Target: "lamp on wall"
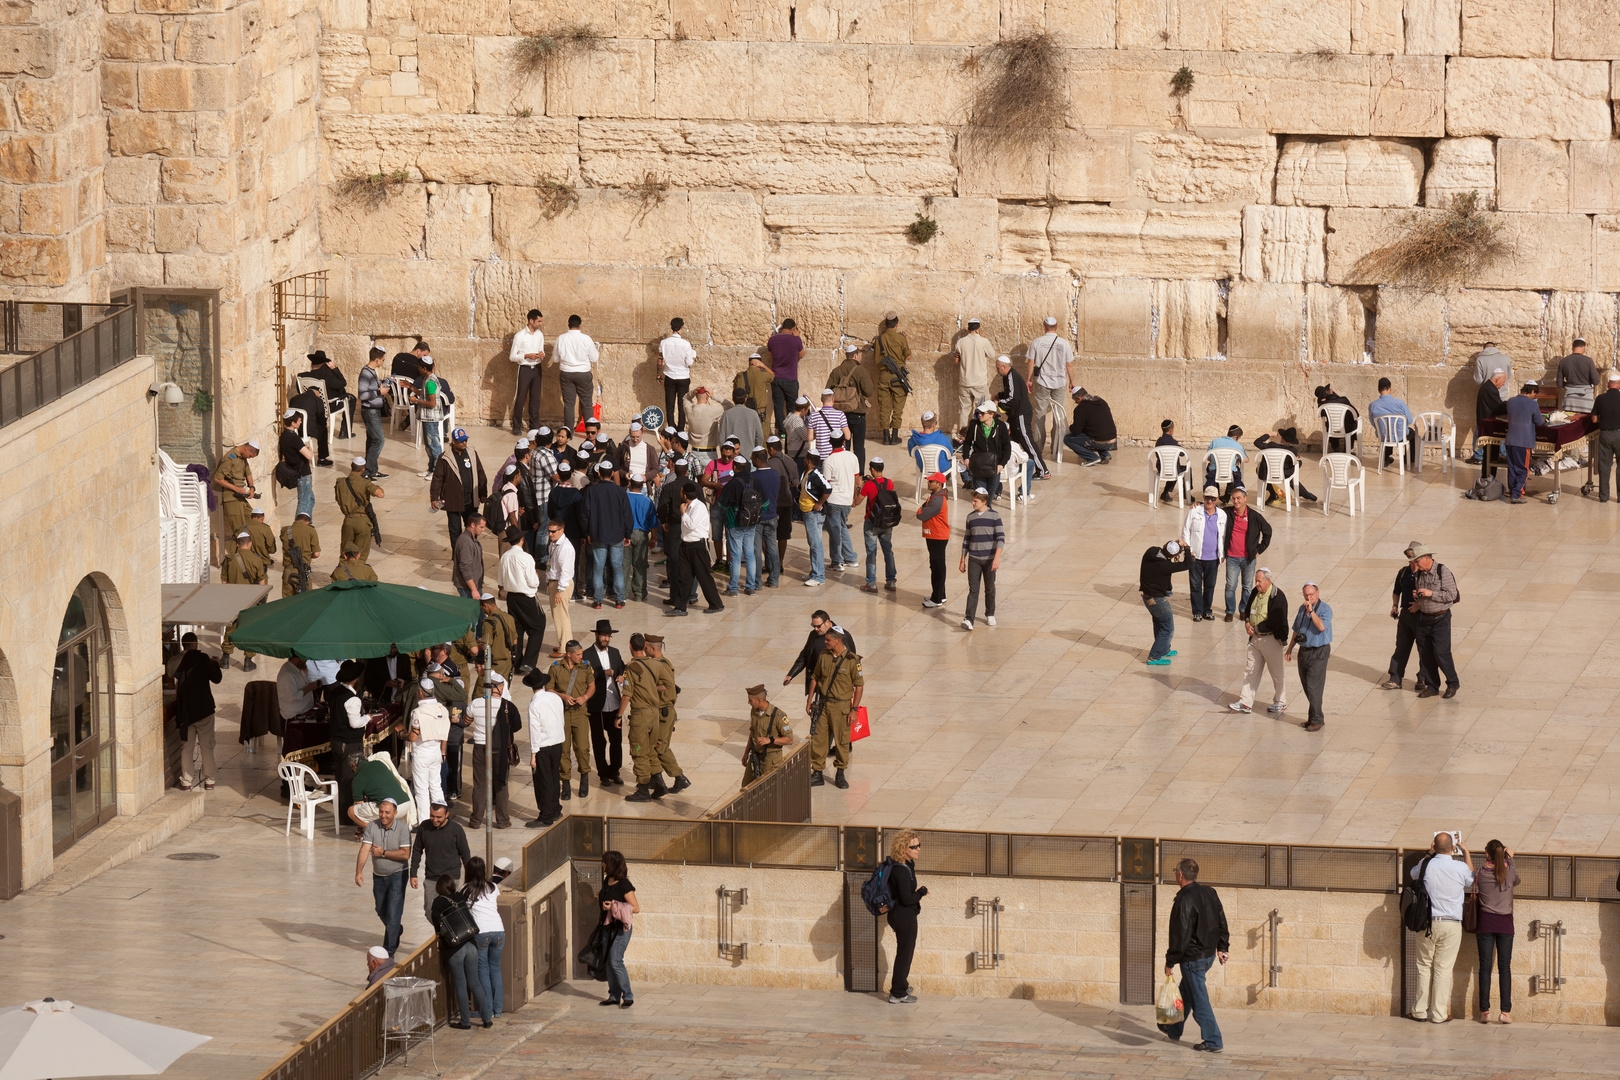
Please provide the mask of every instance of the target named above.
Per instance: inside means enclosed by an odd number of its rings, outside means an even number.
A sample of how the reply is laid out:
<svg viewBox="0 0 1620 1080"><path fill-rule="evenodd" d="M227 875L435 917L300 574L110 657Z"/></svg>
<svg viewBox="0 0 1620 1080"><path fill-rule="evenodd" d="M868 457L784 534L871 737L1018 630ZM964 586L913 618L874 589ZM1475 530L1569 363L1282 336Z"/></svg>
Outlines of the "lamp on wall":
<svg viewBox="0 0 1620 1080"><path fill-rule="evenodd" d="M185 398L183 390L176 384L172 382L153 382L149 387L148 393L155 398L161 396L161 400L164 404L175 405L181 404Z"/></svg>

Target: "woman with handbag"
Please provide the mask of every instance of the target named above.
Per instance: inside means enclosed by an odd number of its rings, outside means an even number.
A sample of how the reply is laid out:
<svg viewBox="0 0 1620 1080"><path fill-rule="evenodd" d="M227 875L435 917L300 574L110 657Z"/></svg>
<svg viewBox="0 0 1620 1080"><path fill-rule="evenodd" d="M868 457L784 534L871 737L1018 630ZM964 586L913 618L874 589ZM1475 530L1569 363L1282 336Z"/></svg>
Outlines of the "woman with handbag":
<svg viewBox="0 0 1620 1080"><path fill-rule="evenodd" d="M499 886L489 878L483 857L475 856L467 862L462 894L476 925L477 933L473 940L476 951L475 985L482 1025L486 1029L493 1026L493 1020L500 1017L503 1005L501 962L504 945L504 926L498 910Z"/></svg>
<svg viewBox="0 0 1620 1080"><path fill-rule="evenodd" d="M610 850L604 853L602 860L603 884L599 893L599 900L603 913L603 923L616 922L620 928L609 946L607 969L608 995L599 1005L629 1008L633 1005L633 995L623 958L632 937L632 916L640 911L633 883L628 879L626 861L618 850Z"/></svg>
<svg viewBox="0 0 1620 1080"><path fill-rule="evenodd" d="M1511 961L1515 933L1512 911L1513 889L1521 880L1513 862L1513 853L1498 840L1493 839L1485 846L1489 873L1483 869L1476 877L1476 893L1466 896L1462 929L1475 933L1479 954L1479 1023L1488 1023L1490 1006L1490 978L1494 953L1499 980L1500 1004L1499 1021L1504 1024L1511 1024Z"/></svg>
<svg viewBox="0 0 1620 1080"><path fill-rule="evenodd" d="M431 908L431 923L439 938L440 954L449 971L457 1009L456 1017L450 1021L451 1028L471 1029L468 990L469 983L476 979L478 954L475 942L477 928L464 902L457 896L455 878L445 873L436 880L437 896Z"/></svg>

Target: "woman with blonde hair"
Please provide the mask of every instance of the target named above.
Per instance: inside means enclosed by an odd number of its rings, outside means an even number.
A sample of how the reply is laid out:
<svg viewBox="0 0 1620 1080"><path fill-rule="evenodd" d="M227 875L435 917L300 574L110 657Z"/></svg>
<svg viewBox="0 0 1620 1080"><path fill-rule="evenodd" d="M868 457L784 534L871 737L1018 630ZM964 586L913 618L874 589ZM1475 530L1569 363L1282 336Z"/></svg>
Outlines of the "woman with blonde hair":
<svg viewBox="0 0 1620 1080"><path fill-rule="evenodd" d="M1499 981L1500 1005L1499 1021L1504 1024L1511 1024L1511 960L1515 932L1512 913L1513 888L1521 881L1513 862L1513 852L1498 840L1493 839L1485 846L1488 865L1475 876L1478 899L1478 921L1476 939L1479 955L1479 1023L1489 1023L1490 979L1494 955Z"/></svg>
<svg viewBox="0 0 1620 1080"><path fill-rule="evenodd" d="M896 937L896 947L889 1000L890 1004L909 1004L918 1001L909 986L909 972L915 950L921 899L929 893L927 888L918 886L915 871L915 863L921 848L920 834L915 830L906 828L890 839L889 857L892 862L888 882L892 905L887 910L888 922Z"/></svg>

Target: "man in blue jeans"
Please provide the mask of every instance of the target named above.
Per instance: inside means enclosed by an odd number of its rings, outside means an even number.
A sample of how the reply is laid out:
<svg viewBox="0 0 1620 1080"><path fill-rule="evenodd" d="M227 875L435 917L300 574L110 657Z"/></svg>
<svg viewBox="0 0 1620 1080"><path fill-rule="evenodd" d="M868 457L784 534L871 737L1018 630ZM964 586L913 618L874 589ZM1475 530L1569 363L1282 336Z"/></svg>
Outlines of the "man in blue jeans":
<svg viewBox="0 0 1620 1080"><path fill-rule="evenodd" d="M1222 555L1221 543L1227 526L1227 513L1219 508L1219 489L1212 484L1204 489L1203 506L1191 506L1185 520L1181 541L1192 564L1190 568L1189 582L1193 622L1213 620L1213 598Z"/></svg>
<svg viewBox="0 0 1620 1080"><path fill-rule="evenodd" d="M1237 486L1231 493L1232 509L1226 518L1221 549L1225 566L1225 622L1232 622L1237 611L1254 591L1257 557L1267 549L1272 537L1272 528L1258 510L1247 505L1246 489Z"/></svg>
<svg viewBox="0 0 1620 1080"><path fill-rule="evenodd" d="M1153 666L1168 666L1177 652L1171 648L1174 634L1174 621L1170 598L1172 587L1172 574L1189 570L1193 563L1180 542L1172 539L1160 546L1147 549L1142 557L1139 574L1139 589L1153 625L1154 639L1146 662Z"/></svg>
<svg viewBox="0 0 1620 1080"><path fill-rule="evenodd" d="M367 823L362 834L355 874L356 885L362 887L366 858L372 859L372 881L375 911L384 925L385 935L383 947L391 959L398 949L402 933L402 918L407 878L406 870L412 847L411 829L405 821L397 817L397 804L393 798L386 796L377 801L377 818Z"/></svg>
<svg viewBox="0 0 1620 1080"><path fill-rule="evenodd" d="M1185 1013L1190 1013L1198 1025L1202 1039L1193 1049L1217 1054L1223 1051L1222 1037L1211 1006L1206 985L1206 975L1217 956L1222 966L1227 962L1229 947L1228 928L1222 905L1214 889L1197 883L1199 869L1195 859L1183 858L1176 866L1175 877L1179 890L1174 900L1169 922L1169 942L1165 957L1165 975L1170 976L1178 963L1181 968L1180 992L1185 1012L1183 1020L1173 1024L1158 1025L1171 1041L1179 1041L1185 1025Z"/></svg>

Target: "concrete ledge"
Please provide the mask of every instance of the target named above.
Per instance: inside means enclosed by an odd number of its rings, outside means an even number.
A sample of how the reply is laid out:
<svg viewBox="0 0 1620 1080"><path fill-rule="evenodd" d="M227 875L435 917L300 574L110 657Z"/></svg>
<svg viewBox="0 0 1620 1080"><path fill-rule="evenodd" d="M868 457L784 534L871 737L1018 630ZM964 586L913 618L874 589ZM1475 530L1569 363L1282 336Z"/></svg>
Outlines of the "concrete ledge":
<svg viewBox="0 0 1620 1080"><path fill-rule="evenodd" d="M52 875L25 893L34 896L60 895L112 868L145 852L175 835L203 816L207 794L200 790L185 792L176 790L170 792L134 816L116 818L70 849L55 861Z"/></svg>

